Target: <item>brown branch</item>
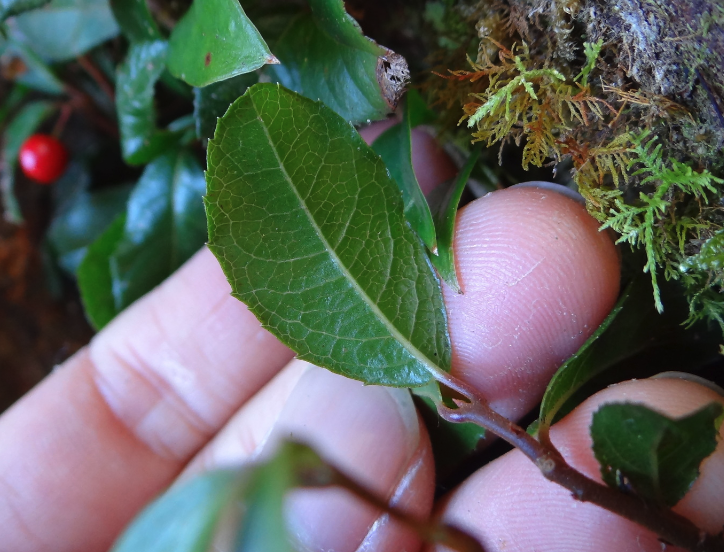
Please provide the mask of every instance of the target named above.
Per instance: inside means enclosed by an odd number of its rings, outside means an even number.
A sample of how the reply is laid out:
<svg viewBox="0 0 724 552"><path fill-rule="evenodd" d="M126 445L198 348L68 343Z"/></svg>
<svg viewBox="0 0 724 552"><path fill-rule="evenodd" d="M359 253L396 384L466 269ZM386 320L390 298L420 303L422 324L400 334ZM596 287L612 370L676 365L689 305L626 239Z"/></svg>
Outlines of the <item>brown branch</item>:
<svg viewBox="0 0 724 552"><path fill-rule="evenodd" d="M487 402L472 388L448 374L443 374L440 382L464 396L467 400L455 400L456 408L451 408L439 403L438 410L441 417L450 422L463 423L475 423L498 436L517 448L537 465L543 476L569 490L576 501L589 502L630 520L658 534L662 541L694 552L724 552L724 538L720 535L710 535L700 529L688 519L669 510L652 505L633 495L629 495L592 480L569 465L548 439L541 443L519 426L491 409Z"/></svg>
<svg viewBox="0 0 724 552"><path fill-rule="evenodd" d="M76 58L77 63L81 66L103 91L107 95L111 102L115 104L115 93L113 87L102 72L93 62L87 54Z"/></svg>
<svg viewBox="0 0 724 552"><path fill-rule="evenodd" d="M386 513L392 518L413 530L425 543L442 545L450 549L460 552L486 552L476 539L461 529L439 522L433 522L413 518L407 512L389 504L358 483L353 479L332 466L325 464L305 469L298 474L301 480L302 486L319 488L320 487L337 486L342 487L370 505Z"/></svg>

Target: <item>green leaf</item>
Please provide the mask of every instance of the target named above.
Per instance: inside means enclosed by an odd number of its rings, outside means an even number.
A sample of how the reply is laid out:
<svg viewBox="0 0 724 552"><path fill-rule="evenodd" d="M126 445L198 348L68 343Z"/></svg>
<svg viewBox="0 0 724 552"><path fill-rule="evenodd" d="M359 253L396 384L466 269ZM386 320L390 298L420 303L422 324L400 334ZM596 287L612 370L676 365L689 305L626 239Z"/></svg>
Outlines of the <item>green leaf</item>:
<svg viewBox="0 0 724 552"><path fill-rule="evenodd" d="M220 470L206 473L191 480L174 486L141 512L112 548L112 552L205 552L209 550L229 550L249 552L293 552L284 517L284 500L288 491L302 483L303 476L318 470L328 474L327 467L318 455L307 446L285 442L269 460L258 464L248 464L236 470Z"/></svg>
<svg viewBox="0 0 724 552"><path fill-rule="evenodd" d="M412 88L406 92L405 99L409 112L410 122L411 129L421 125L431 124L437 120L437 113L429 108L420 94L416 89Z"/></svg>
<svg viewBox="0 0 724 552"><path fill-rule="evenodd" d="M646 347L656 329L652 323L644 322L654 314L648 298L648 285L644 278L638 277L628 286L611 312L598 328L573 356L560 367L550 382L543 397L539 417L542 431L547 431L568 399L585 384L596 376L614 366L621 360Z"/></svg>
<svg viewBox="0 0 724 552"><path fill-rule="evenodd" d="M168 69L173 75L196 87L200 87L245 73L251 72L266 64L279 62L269 50L264 40L244 12L237 0L194 0L190 9L174 28L169 41Z"/></svg>
<svg viewBox="0 0 724 552"><path fill-rule="evenodd" d="M50 0L0 0L0 21L3 21L9 17L31 10L38 8L48 3Z"/></svg>
<svg viewBox="0 0 724 552"><path fill-rule="evenodd" d="M429 382L437 371L450 369L450 347L446 318L440 287L422 245L405 222L399 190L389 178L385 166L349 124L325 106L272 84L257 84L235 102L219 122L214 139L209 142L206 198L210 248L217 256L237 298L245 302L268 329L298 353L299 357L357 380L393 386L419 386Z"/></svg>
<svg viewBox="0 0 724 552"><path fill-rule="evenodd" d="M437 255L432 255L431 260L443 280L447 283L450 288L458 293L462 293L456 273L454 250L454 237L456 217L461 197L470 176L479 158L482 147L477 146L472 152L456 179L447 187L440 186L430 194L430 200L433 210L434 223L437 235Z"/></svg>
<svg viewBox="0 0 724 552"><path fill-rule="evenodd" d="M410 117L410 111L407 102L403 114L402 122L388 129L377 138L372 145L373 150L382 158L393 180L401 190L403 199L405 216L413 229L420 237L425 245L433 252L436 247L436 241L435 228L428 204L417 181L412 164L412 151Z"/></svg>
<svg viewBox="0 0 724 552"><path fill-rule="evenodd" d="M148 165L130 196L122 224L117 220L90 246L77 272L79 286L87 315L96 329L100 329L125 308L159 284L179 267L204 244L206 236L202 198L204 187L203 171L193 156L185 150L172 150L159 157Z"/></svg>
<svg viewBox="0 0 724 552"><path fill-rule="evenodd" d="M600 465L603 479L610 486L632 491L644 499L670 508L681 500L699 475L699 465L716 449L718 432L724 407L718 403L711 403L695 413L679 419L672 419L638 404L624 403L603 404L594 414L591 429L594 453Z"/></svg>
<svg viewBox="0 0 724 552"><path fill-rule="evenodd" d="M15 56L21 60L26 69L20 73L15 77L15 81L28 87L50 95L59 95L64 93L64 85L55 75L43 60L32 50L22 43L11 38L7 41L6 55Z"/></svg>
<svg viewBox="0 0 724 552"><path fill-rule="evenodd" d="M80 293L86 315L89 321L96 330L100 330L120 312L114 294L113 278L110 267L110 258L122 238L125 225L125 213L116 218L100 237L87 248L85 256L77 269L77 276Z"/></svg>
<svg viewBox="0 0 724 552"><path fill-rule="evenodd" d="M0 173L0 193L4 210L4 217L6 221L17 224L23 221L22 215L14 193L15 171L17 167L19 151L22 145L36 130L45 119L52 113L54 108L51 102L39 101L26 104L17 114L6 128L3 139L2 156L0 163L3 169Z"/></svg>
<svg viewBox="0 0 724 552"><path fill-rule="evenodd" d="M117 78L116 93L117 98L116 102L121 138L122 153L125 161L133 165L147 163L177 142L177 138L172 132L157 130L156 125L156 115L154 105L154 86L160 77L165 67L167 44L164 40L144 42L131 45L126 59L119 69Z"/></svg>
<svg viewBox="0 0 724 552"><path fill-rule="evenodd" d="M48 5L41 9L19 15L15 20L14 30L23 38L25 43L44 59L56 62L69 60L84 54L84 53L118 34L119 30L107 0L52 0Z"/></svg>
<svg viewBox="0 0 724 552"><path fill-rule="evenodd" d="M123 34L132 42L156 41L163 38L154 19L151 14L146 0L110 0L110 6L114 16Z"/></svg>
<svg viewBox="0 0 724 552"><path fill-rule="evenodd" d="M404 89L409 73L404 58L376 45L362 34L356 22L344 12L342 0L315 0L311 2L313 14L302 14L295 18L274 46L275 53L282 65L270 66L267 70L271 77L283 85L313 100L320 100L350 122L359 123L380 119L395 108Z"/></svg>
<svg viewBox="0 0 724 552"><path fill-rule="evenodd" d="M147 166L128 201L126 222L123 237L112 254L110 260L116 305L118 312L159 284L202 247L206 240L205 218L202 198L205 188L203 170L191 153L184 150L172 150L156 159Z"/></svg>
<svg viewBox="0 0 724 552"><path fill-rule="evenodd" d="M194 113L197 137L205 141L213 137L218 118L224 115L229 106L251 86L258 81L258 75L254 73L249 73L200 88L194 88Z"/></svg>
<svg viewBox="0 0 724 552"><path fill-rule="evenodd" d="M221 517L225 514L237 523L241 515L241 505L234 500L243 495L244 485L247 481L246 474L228 470L208 472L187 482L173 487L141 512L137 518L114 545L111 552L203 552L213 549L212 542Z"/></svg>
<svg viewBox="0 0 724 552"><path fill-rule="evenodd" d="M109 189L92 192L82 191L76 195L65 208L54 217L47 232L47 238L57 259L60 266L71 274L75 274L86 253L87 247L102 235L112 221L125 211L126 204L131 190L131 186L117 186Z"/></svg>

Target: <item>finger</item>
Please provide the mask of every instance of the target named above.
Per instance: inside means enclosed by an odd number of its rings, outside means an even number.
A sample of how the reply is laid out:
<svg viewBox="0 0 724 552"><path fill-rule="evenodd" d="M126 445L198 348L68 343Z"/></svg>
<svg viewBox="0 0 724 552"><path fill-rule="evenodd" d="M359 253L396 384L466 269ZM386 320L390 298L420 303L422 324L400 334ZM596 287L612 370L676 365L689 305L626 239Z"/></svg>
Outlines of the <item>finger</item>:
<svg viewBox="0 0 724 552"><path fill-rule="evenodd" d="M189 466L183 477L214 468L230 466L269 455L283 438L308 443L330 462L380 497L420 518L427 517L432 506L434 470L429 440L419 421L409 393L405 390L365 385L300 361L294 361L242 408L230 422ZM296 490L289 504L290 532L305 550L334 550L338 552L360 550L414 550L420 547L414 536L371 507L365 505L344 490Z"/></svg>
<svg viewBox="0 0 724 552"><path fill-rule="evenodd" d="M0 526L4 527L0 550L76 550L81 542L85 550L104 550L137 509L170 482L190 458L249 396L266 383L293 355L264 330L242 304L229 296L229 288L212 254L203 249L172 278L123 313L84 350L56 371L0 418Z"/></svg>
<svg viewBox="0 0 724 552"><path fill-rule="evenodd" d="M445 507L444 518L466 529L478 537L488 552L530 552L661 552L662 544L654 534L629 521L591 504L576 502L565 489L545 480L533 463L515 450L493 462L469 478L452 496ZM551 438L568 462L584 473L600 481L600 472L592 452L589 431L592 415L601 404L621 401L641 403L672 417L684 416L713 401L724 402L723 396L699 384L675 379L651 379L627 382L605 390L592 397L552 429ZM724 524L724 503L721 499L724 488L724 444L721 439L715 453L703 462L701 474L690 491L673 509L710 533L718 533ZM680 550L673 547L666 547L666 551Z"/></svg>
<svg viewBox="0 0 724 552"><path fill-rule="evenodd" d="M619 257L609 236L598 231L598 223L560 186L548 184L548 188L519 186L491 193L461 209L457 219L455 248L458 276L464 294L460 295L443 285L453 349L453 373L478 389L498 412L512 418L520 417L539 401L547 383L558 366L575 352L600 324L613 306L619 291Z"/></svg>
<svg viewBox="0 0 724 552"><path fill-rule="evenodd" d="M81 541L85 551L105 549L133 514L176 477L184 465L248 398L286 364L293 354L265 331L243 305L229 296L229 287L215 259L205 249L165 283L123 313L92 341L91 345L59 369L0 418L0 488L0 522L4 528L2 547L12 550L75 550ZM428 157L427 164L434 165L439 159Z"/></svg>

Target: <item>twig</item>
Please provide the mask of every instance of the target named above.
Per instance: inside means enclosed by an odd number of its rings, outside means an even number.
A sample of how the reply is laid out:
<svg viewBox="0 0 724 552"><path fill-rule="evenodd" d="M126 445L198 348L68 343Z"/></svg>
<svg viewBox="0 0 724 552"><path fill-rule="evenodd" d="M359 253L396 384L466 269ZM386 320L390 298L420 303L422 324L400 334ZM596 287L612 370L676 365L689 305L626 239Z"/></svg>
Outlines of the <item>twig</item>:
<svg viewBox="0 0 724 552"><path fill-rule="evenodd" d="M495 434L517 448L537 465L543 476L569 490L576 501L589 502L628 519L658 534L662 541L694 552L724 552L724 537L708 534L697 527L689 520L667 509L660 508L646 502L635 496L626 494L592 480L569 465L547 438L547 443L538 441L519 426L491 409L487 402L472 388L447 373L440 378L440 382L464 396L467 400L454 400L457 409L438 404L439 415L447 421L459 423L467 422L476 424Z"/></svg>
<svg viewBox="0 0 724 552"><path fill-rule="evenodd" d="M390 505L348 476L332 466L326 464L321 466L317 465L298 474L303 486L320 488L335 485L345 489L372 506L386 513L392 518L410 528L425 542L431 544L439 544L459 552L486 552L475 538L462 530L446 524L415 519L406 512L394 506Z"/></svg>
<svg viewBox="0 0 724 552"><path fill-rule="evenodd" d="M88 55L78 56L77 60L78 64L82 67L103 91L106 94L113 104L115 104L115 93L112 86L100 69L98 69Z"/></svg>

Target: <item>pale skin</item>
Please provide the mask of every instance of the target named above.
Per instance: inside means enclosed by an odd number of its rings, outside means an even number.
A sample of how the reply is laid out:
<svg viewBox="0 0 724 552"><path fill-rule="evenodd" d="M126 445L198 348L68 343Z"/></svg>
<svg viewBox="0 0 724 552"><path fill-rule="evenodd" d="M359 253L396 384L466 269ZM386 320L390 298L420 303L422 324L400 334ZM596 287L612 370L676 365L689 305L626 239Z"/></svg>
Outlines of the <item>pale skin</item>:
<svg viewBox="0 0 724 552"><path fill-rule="evenodd" d="M137 302L0 418L0 551L104 551L142 506L176 480L219 466L237 465L265 454L280 436L310 441L321 453L382 496L422 518L431 512L434 478L430 443L405 392L360 384L293 359L293 354L265 331L241 303L229 296L230 289L214 257L205 248L156 290ZM458 268L465 296L444 290L449 313L454 373L477 388L501 413L517 418L537 403L554 369L584 342L613 306L619 290L619 259L609 236L598 232L596 223L575 200L545 188L516 188L492 194L468 206L459 215L456 237ZM513 451L480 470L437 507L442 516L476 534L488 550L512 552L659 551L662 546L651 533L594 506L574 502L566 491L544 480L529 461ZM418 550L416 537L339 491L297 491L290 503L291 530L305 549L342 552ZM711 401L724 401L716 392L692 382L668 378L624 383L595 395L553 429L552 438L570 463L594 478L598 476L586 429L592 413L601 402L627 400L645 403L671 415L681 416ZM724 523L724 448L722 444L703 466L703 475L676 509L710 532L718 532ZM422 186L428 189L455 174L449 159L424 134L416 133L415 164ZM380 131L368 128L366 138Z"/></svg>

